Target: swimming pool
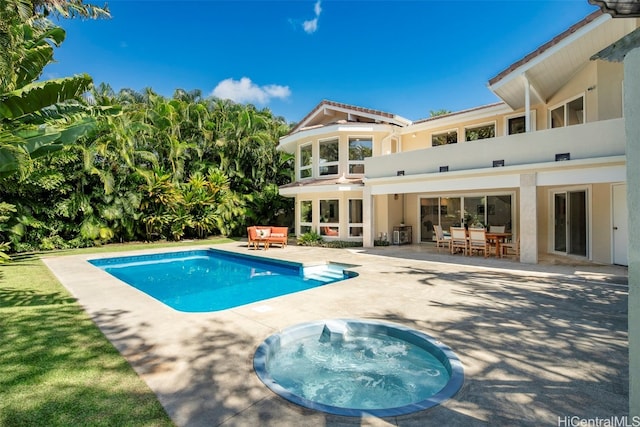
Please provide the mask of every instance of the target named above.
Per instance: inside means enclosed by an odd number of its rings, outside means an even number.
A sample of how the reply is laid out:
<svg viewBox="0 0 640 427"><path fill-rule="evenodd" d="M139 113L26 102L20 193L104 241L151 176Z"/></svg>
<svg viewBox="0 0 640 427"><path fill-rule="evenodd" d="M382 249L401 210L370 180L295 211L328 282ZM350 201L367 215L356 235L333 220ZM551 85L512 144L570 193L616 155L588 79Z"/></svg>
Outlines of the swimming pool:
<svg viewBox="0 0 640 427"><path fill-rule="evenodd" d="M352 277L357 274L345 270L346 265L329 263L306 267L298 263L232 253L220 250L206 249L147 255L94 259L90 263L135 288L176 310L186 312L207 312L223 310L324 285Z"/></svg>

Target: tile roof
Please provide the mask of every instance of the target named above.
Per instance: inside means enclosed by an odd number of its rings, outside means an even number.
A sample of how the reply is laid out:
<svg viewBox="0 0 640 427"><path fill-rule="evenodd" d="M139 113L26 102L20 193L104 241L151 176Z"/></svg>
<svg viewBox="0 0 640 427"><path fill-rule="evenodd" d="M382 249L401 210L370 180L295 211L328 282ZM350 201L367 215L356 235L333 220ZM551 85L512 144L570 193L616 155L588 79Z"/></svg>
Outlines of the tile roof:
<svg viewBox="0 0 640 427"><path fill-rule="evenodd" d="M636 0L589 0L589 3L600 7L602 11L611 15L614 17L640 17L640 1Z"/></svg>
<svg viewBox="0 0 640 427"><path fill-rule="evenodd" d="M306 121L312 116L321 108L325 106L330 106L352 110L358 112L376 115L388 118L393 119L397 118L397 115L391 113L385 112L378 110L361 107L327 100L323 100L304 117L298 123L288 134L292 134L300 130L302 124Z"/></svg>
<svg viewBox="0 0 640 427"><path fill-rule="evenodd" d="M494 107L502 105L507 105L503 102L496 102L496 103L475 107L464 110L449 113L430 117L418 120L413 122L412 124L418 124L440 119L447 117L449 117L467 113L477 111Z"/></svg>

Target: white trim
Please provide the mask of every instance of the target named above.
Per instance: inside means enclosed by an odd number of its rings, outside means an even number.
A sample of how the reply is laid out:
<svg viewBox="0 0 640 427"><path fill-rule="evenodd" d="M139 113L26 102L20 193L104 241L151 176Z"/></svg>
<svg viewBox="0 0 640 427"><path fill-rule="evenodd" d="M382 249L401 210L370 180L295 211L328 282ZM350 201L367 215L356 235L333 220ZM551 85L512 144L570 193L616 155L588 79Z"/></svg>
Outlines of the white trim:
<svg viewBox="0 0 640 427"><path fill-rule="evenodd" d="M357 123L350 124L335 124L315 127L311 129L298 131L280 138L277 150L289 152L295 148L291 146L302 140L306 140L321 137L326 138L322 135L333 134L343 132L353 132L372 133L383 132L392 133L396 127L394 125L370 123L371 124Z"/></svg>

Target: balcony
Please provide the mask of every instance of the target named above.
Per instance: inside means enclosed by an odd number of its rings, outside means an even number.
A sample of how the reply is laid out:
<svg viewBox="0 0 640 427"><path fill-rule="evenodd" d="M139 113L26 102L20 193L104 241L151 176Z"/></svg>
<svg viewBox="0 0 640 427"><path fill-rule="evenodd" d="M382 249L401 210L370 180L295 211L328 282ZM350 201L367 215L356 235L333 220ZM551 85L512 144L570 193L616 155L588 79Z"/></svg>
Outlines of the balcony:
<svg viewBox="0 0 640 427"><path fill-rule="evenodd" d="M570 160L594 159L624 155L626 145L624 119L621 118L528 133L460 143L369 158L365 160L366 179L384 178L398 175L400 170L406 176L441 172L441 167L448 167L448 171L471 171L494 168L494 161L504 161L504 166L522 166L554 162L559 154L570 153Z"/></svg>

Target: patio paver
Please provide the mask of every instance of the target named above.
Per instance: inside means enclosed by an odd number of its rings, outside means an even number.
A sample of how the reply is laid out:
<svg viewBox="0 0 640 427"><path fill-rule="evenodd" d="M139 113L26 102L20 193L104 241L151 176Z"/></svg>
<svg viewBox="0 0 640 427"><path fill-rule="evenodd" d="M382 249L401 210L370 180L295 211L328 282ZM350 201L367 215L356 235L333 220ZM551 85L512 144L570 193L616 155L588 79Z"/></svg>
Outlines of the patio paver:
<svg viewBox="0 0 640 427"><path fill-rule="evenodd" d="M221 249L302 262L330 261L355 264L356 278L224 311L209 313L183 313L173 310L88 264L85 260L108 255L49 257L43 260L152 389L177 426L396 426L557 425L559 418L575 416L584 419L619 417L628 414L627 300L626 269L612 266L577 265L547 265L528 266L510 261L445 255L410 247L341 250L290 246L250 252L242 242L214 246ZM389 419L338 417L304 409L287 402L269 391L253 373L252 360L256 348L267 336L293 324L336 317L377 319L399 323L419 330L444 342L456 352L465 367L465 385L454 398L430 410ZM151 252L183 250L190 248L155 250Z"/></svg>

